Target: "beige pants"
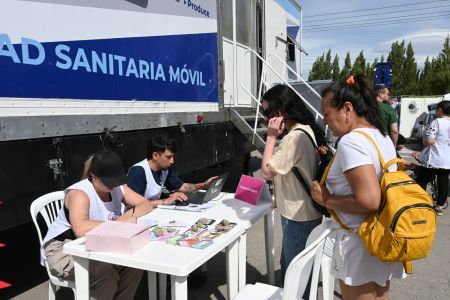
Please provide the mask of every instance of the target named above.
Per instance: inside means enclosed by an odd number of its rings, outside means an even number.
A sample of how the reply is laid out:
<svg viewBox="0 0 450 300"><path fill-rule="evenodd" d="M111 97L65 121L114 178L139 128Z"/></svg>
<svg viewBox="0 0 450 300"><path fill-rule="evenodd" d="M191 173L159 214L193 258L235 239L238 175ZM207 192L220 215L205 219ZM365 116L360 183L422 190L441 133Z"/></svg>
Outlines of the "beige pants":
<svg viewBox="0 0 450 300"><path fill-rule="evenodd" d="M126 267L113 265L111 264L91 260L89 264L90 299L103 300L108 300L113 299L118 300L125 299L123 300L133 299L136 291L143 275L143 271ZM50 240L44 247L44 249L51 274L58 277L73 280L74 276L73 257L63 253L63 245L71 240L60 241L54 240Z"/></svg>

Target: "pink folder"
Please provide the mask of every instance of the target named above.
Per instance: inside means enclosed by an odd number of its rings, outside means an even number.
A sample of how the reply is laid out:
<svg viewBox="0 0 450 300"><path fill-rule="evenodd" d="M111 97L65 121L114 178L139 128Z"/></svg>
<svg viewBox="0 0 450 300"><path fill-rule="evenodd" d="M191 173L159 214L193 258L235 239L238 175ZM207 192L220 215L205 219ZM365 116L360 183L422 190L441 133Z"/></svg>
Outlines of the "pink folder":
<svg viewBox="0 0 450 300"><path fill-rule="evenodd" d="M255 205L258 203L261 193L265 184L265 181L261 179L246 175L242 175L235 193L235 198L250 204Z"/></svg>
<svg viewBox="0 0 450 300"><path fill-rule="evenodd" d="M92 251L111 252L129 254L133 253L144 246L149 242L149 231L148 226L140 224L135 224L116 221L106 221L86 233L86 250Z"/></svg>

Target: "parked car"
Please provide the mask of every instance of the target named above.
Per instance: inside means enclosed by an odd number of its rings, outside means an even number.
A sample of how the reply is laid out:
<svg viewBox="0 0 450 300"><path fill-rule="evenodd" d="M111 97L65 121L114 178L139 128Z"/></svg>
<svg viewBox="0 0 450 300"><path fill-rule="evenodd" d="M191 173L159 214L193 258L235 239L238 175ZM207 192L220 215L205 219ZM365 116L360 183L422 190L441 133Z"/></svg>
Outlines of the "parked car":
<svg viewBox="0 0 450 300"><path fill-rule="evenodd" d="M436 115L436 107L437 103L432 103L434 104L430 104L426 107L428 108L428 113L426 113L426 115L422 120L418 120L414 126L412 130L411 138L412 137L421 140L424 136L425 131L432 121L435 119Z"/></svg>

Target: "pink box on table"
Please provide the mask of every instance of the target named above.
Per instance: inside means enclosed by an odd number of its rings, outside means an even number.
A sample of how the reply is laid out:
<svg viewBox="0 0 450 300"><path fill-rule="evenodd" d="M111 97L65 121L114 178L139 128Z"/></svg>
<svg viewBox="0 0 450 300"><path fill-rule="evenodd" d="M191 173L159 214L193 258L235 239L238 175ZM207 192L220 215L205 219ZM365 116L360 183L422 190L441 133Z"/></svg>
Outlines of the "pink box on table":
<svg viewBox="0 0 450 300"><path fill-rule="evenodd" d="M114 221L106 221L86 233L86 240L85 242L86 250L102 252L110 252L126 254L131 254L146 245L149 241L149 229L147 225L129 223Z"/></svg>
<svg viewBox="0 0 450 300"><path fill-rule="evenodd" d="M265 181L261 179L246 175L242 175L235 193L235 198L242 201L246 202L252 205L257 205L264 187Z"/></svg>

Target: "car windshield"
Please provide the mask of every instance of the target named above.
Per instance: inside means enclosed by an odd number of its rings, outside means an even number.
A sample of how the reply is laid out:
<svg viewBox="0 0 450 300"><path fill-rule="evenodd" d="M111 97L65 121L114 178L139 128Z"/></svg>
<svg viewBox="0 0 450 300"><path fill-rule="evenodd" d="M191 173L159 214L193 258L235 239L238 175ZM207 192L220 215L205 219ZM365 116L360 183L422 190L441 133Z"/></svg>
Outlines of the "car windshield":
<svg viewBox="0 0 450 300"><path fill-rule="evenodd" d="M427 127L436 117L436 112L437 111L433 110L431 111L430 111L427 117L426 122Z"/></svg>

